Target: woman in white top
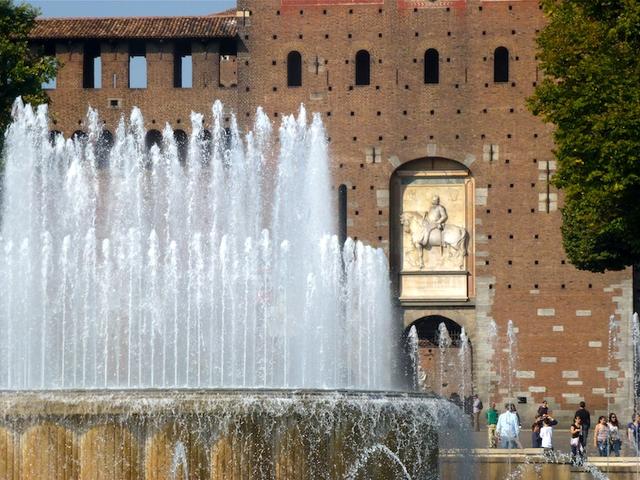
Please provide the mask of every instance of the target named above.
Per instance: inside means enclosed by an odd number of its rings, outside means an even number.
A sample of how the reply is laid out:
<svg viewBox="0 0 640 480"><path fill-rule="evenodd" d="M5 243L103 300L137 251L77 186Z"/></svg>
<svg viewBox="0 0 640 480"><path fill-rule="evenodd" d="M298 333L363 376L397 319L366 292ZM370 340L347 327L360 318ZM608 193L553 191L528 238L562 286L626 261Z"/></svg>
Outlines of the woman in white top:
<svg viewBox="0 0 640 480"><path fill-rule="evenodd" d="M621 442L622 444L619 428L619 424L616 413L610 413L609 418L608 425L609 429L610 449L612 455L619 457L621 449Z"/></svg>

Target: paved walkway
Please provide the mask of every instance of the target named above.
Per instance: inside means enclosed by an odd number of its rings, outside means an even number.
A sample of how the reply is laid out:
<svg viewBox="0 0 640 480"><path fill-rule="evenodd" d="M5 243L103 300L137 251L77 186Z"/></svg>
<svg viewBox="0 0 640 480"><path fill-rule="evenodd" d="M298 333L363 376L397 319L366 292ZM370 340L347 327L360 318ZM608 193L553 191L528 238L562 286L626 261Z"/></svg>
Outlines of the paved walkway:
<svg viewBox="0 0 640 480"><path fill-rule="evenodd" d="M570 437L570 433L568 429L554 428L553 435L553 441L554 449L563 452L570 453L570 448L569 443ZM484 449L488 447L487 434L486 427L482 427L480 432L472 431L472 448ZM521 429L520 440L524 448L532 448L531 435L531 430ZM633 457L635 454L629 446L629 441L623 438L621 455L627 457ZM587 447L587 452L593 457L598 455L597 449L593 447L593 432L591 429L589 436Z"/></svg>

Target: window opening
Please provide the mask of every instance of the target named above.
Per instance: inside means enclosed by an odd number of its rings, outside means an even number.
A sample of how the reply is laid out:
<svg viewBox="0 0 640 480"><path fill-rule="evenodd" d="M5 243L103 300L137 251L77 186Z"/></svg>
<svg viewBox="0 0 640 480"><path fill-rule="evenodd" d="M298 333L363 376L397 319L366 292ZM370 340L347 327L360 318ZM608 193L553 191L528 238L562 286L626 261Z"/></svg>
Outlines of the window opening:
<svg viewBox="0 0 640 480"><path fill-rule="evenodd" d="M503 47L497 47L494 52L494 82L498 83L509 82L509 53L507 48Z"/></svg>
<svg viewBox="0 0 640 480"><path fill-rule="evenodd" d="M287 59L287 83L288 87L298 87L302 86L302 58L300 53L296 51L293 51L288 54Z"/></svg>
<svg viewBox="0 0 640 480"><path fill-rule="evenodd" d="M176 42L174 49L174 88L192 88L193 80L193 69L191 44L186 42Z"/></svg>
<svg viewBox="0 0 640 480"><path fill-rule="evenodd" d="M45 56L50 57L56 57L56 52L55 43L51 42L46 42L43 46L43 52ZM56 89L57 85L57 78L54 73L54 76L46 81L42 82L41 87L46 90L51 90Z"/></svg>
<svg viewBox="0 0 640 480"><path fill-rule="evenodd" d="M145 43L140 41L132 41L129 45L129 88L147 88L147 72L146 49Z"/></svg>
<svg viewBox="0 0 640 480"><path fill-rule="evenodd" d="M364 50L357 51L355 62L356 60L355 84L359 86L363 86L370 85L371 66L370 65L370 55L368 51Z"/></svg>
<svg viewBox="0 0 640 480"><path fill-rule="evenodd" d="M100 43L96 42L87 42L84 44L83 57L83 88L89 88L98 89L102 87L102 69Z"/></svg>
<svg viewBox="0 0 640 480"><path fill-rule="evenodd" d="M439 84L439 52L435 49L429 49L425 52L424 65L424 84Z"/></svg>

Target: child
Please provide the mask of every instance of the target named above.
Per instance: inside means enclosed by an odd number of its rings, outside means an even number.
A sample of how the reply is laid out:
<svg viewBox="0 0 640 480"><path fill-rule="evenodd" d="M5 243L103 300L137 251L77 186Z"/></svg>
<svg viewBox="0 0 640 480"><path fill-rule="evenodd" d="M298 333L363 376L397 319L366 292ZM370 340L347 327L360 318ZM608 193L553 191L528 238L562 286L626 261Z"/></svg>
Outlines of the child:
<svg viewBox="0 0 640 480"><path fill-rule="evenodd" d="M549 417L545 417L543 421L543 425L540 430L539 434L541 441L541 445L543 449L543 454L546 456L551 456L553 451L553 445L552 441L553 433L552 421Z"/></svg>

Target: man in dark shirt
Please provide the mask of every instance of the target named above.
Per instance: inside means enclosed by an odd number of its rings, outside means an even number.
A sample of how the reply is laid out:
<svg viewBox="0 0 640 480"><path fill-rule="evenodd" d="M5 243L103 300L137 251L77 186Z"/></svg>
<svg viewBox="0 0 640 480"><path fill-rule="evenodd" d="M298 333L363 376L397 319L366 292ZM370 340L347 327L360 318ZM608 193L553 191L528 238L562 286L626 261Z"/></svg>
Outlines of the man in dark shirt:
<svg viewBox="0 0 640 480"><path fill-rule="evenodd" d="M543 401L539 407L536 415L542 417L543 415L547 415L549 413L548 402L545 400L543 400Z"/></svg>
<svg viewBox="0 0 640 480"><path fill-rule="evenodd" d="M580 408L575 412L575 417L580 417L581 421L582 431L581 437L582 445L586 447L587 443L587 439L590 426L590 415L589 411L585 408L586 406L585 402L581 401L579 405Z"/></svg>

